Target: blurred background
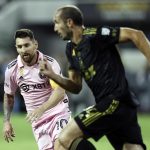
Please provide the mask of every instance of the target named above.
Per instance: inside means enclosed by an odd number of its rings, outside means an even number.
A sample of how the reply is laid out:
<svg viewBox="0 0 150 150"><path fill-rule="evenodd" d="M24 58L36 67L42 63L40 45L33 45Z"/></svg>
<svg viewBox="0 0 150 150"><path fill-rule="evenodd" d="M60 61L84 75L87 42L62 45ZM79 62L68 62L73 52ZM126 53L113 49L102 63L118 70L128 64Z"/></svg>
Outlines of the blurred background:
<svg viewBox="0 0 150 150"><path fill-rule="evenodd" d="M54 31L53 20L53 16L57 8L67 4L71 4L76 5L83 11L85 23L85 26L110 25L108 26L123 26L132 27L138 29L143 30L146 35L150 40L150 1L148 0L92 0L56 0L25 0L0 0L0 86L0 97L1 104L3 99L3 90L4 72L7 64L17 57L17 53L15 47L14 34L17 29L24 28L29 28L34 32L35 36L39 43L39 50L46 54L55 58L59 63L62 69L64 75L67 75L67 62L65 54L65 48L66 42L61 39ZM131 88L136 94L141 104L139 111L150 113L150 67L145 58L136 48L131 42L127 44L122 44L118 45L120 49L120 53L126 70L126 74ZM79 95L76 95L68 93L71 100L71 107L73 112L79 112L83 108L90 105L94 102L93 96L90 91L84 82L85 85L82 91ZM14 111L17 112L24 112L25 110L24 104L22 98L18 92L16 97L16 101ZM0 109L2 112L2 106Z"/></svg>
<svg viewBox="0 0 150 150"><path fill-rule="evenodd" d="M0 112L2 112L3 94L3 90L4 74L7 64L17 57L17 53L15 47L14 34L17 29L23 28L27 28L31 29L34 33L37 40L39 44L39 50L46 54L55 58L59 63L62 69L63 74L67 76L67 62L65 54L65 47L66 43L54 32L53 20L53 16L57 8L67 4L72 4L77 6L83 11L84 17L85 26L94 26L101 25L131 27L138 29L143 30L149 40L150 40L150 0L83 0L19 0L0 0ZM145 58L139 51L132 43L118 45L123 62L125 66L126 74L130 87L136 94L140 101L139 114L143 114L150 115L150 65ZM68 93L70 100L70 105L71 109L74 114L81 111L84 108L94 103L94 99L92 94L84 82L83 91L78 95ZM21 113L24 114L26 112L23 100L21 95L17 92L15 99L15 106L13 112L17 115ZM149 139L150 142L150 136Z"/></svg>

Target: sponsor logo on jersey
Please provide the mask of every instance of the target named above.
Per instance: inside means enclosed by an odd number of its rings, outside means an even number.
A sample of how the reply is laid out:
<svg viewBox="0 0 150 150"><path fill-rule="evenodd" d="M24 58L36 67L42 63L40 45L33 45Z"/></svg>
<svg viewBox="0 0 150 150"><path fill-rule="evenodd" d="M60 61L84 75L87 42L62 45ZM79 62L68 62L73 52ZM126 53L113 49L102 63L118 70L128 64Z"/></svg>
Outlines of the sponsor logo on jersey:
<svg viewBox="0 0 150 150"><path fill-rule="evenodd" d="M25 92L29 92L31 90L39 89L43 89L47 87L48 85L49 87L49 82L47 81L46 83L38 84L26 84L24 83L20 85L20 89L21 89Z"/></svg>

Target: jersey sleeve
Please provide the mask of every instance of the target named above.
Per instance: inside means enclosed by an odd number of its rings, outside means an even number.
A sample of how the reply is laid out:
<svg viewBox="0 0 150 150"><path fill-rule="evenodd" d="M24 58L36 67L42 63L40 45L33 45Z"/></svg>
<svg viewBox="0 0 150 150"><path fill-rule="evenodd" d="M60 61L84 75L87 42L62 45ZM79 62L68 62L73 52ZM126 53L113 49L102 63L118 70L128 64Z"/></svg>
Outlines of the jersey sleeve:
<svg viewBox="0 0 150 150"><path fill-rule="evenodd" d="M4 88L4 92L11 95L14 95L17 89L17 87L18 87L12 72L11 73L11 69L7 68L6 67L5 75Z"/></svg>
<svg viewBox="0 0 150 150"><path fill-rule="evenodd" d="M55 73L61 75L62 74L61 69L57 61L56 62L55 58L52 64L52 68Z"/></svg>
<svg viewBox="0 0 150 150"><path fill-rule="evenodd" d="M72 47L70 42L68 42L66 46L66 54L69 64L68 68L69 66L69 70L76 70L76 68L73 62L72 57L73 54L71 53L73 52Z"/></svg>
<svg viewBox="0 0 150 150"><path fill-rule="evenodd" d="M53 63L51 64L52 66L53 71L57 74L61 75L62 77L62 72L60 67L58 63L55 59L53 59ZM56 87L60 87L57 83L50 79L49 81L53 89L58 88Z"/></svg>
<svg viewBox="0 0 150 150"><path fill-rule="evenodd" d="M109 27L105 26L107 27L103 26L105 27L98 27L97 30L97 35L101 41L102 40L104 42L111 44L117 44L119 41L120 28L118 27Z"/></svg>

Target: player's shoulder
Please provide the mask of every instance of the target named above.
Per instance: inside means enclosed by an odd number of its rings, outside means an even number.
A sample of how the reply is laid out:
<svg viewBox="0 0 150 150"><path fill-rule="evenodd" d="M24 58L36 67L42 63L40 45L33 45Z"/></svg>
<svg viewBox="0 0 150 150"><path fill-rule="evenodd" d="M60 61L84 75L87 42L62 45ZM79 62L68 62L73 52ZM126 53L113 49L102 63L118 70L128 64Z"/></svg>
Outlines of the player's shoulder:
<svg viewBox="0 0 150 150"><path fill-rule="evenodd" d="M17 59L14 59L14 60L10 62L7 66L7 69L11 69L17 65Z"/></svg>
<svg viewBox="0 0 150 150"><path fill-rule="evenodd" d="M45 58L50 62L54 62L56 60L54 58L47 55L44 55Z"/></svg>
<svg viewBox="0 0 150 150"><path fill-rule="evenodd" d="M95 35L97 32L97 27L88 27L84 29L83 34L84 35Z"/></svg>
<svg viewBox="0 0 150 150"><path fill-rule="evenodd" d="M113 27L103 25L103 26L92 27L88 27L84 29L83 34L85 36L92 36L98 34L104 34L104 35L109 33L112 28Z"/></svg>
<svg viewBox="0 0 150 150"><path fill-rule="evenodd" d="M120 27L114 26L105 26L107 25L98 27L97 32L99 34L103 36L105 36L113 34L116 35L114 34L120 31Z"/></svg>
<svg viewBox="0 0 150 150"><path fill-rule="evenodd" d="M58 64L58 63L56 59L47 55L44 55L44 56L50 64Z"/></svg>

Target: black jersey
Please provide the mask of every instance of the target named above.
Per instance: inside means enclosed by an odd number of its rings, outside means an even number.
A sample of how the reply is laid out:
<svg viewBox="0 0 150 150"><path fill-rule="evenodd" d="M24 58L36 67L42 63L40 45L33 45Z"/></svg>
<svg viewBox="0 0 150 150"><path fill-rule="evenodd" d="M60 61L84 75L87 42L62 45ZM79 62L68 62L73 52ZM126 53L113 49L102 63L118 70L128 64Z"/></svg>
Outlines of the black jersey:
<svg viewBox="0 0 150 150"><path fill-rule="evenodd" d="M117 50L116 44L118 43L119 39L119 34L120 30L119 28L105 27L100 27L96 28L86 28L83 33L83 37L81 42L77 45L76 45L70 41L68 41L66 49L66 54L70 63L70 68L68 69L73 69L79 71L92 91L94 96L95 96L96 102L99 102L103 97L110 96L117 98L121 97L126 93L128 93L128 84L126 80L124 68Z"/></svg>

